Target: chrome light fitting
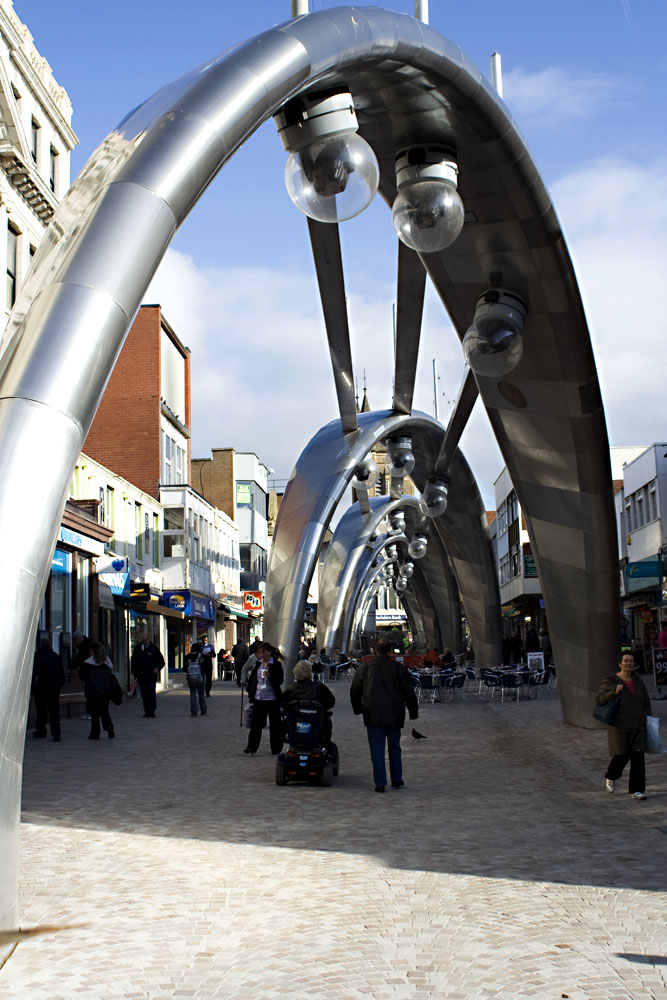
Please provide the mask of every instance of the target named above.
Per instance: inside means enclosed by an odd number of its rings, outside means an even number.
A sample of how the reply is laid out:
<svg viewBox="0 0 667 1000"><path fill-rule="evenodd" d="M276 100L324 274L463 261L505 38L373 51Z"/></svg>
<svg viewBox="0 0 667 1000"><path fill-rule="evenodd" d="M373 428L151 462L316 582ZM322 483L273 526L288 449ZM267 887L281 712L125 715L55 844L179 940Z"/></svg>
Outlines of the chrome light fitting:
<svg viewBox="0 0 667 1000"><path fill-rule="evenodd" d="M398 509L391 512L388 516L387 521L388 521L387 534L392 535L402 534L405 530L406 523L405 520L405 514L403 510Z"/></svg>
<svg viewBox="0 0 667 1000"><path fill-rule="evenodd" d="M495 378L506 375L518 365L523 353L523 330L527 312L527 305L517 294L499 289L489 289L478 299L473 322L463 338L462 345L466 361L476 375Z"/></svg>
<svg viewBox="0 0 667 1000"><path fill-rule="evenodd" d="M419 507L422 514L427 517L434 518L441 516L446 511L448 496L448 483L444 480L438 477L430 477L426 483L419 502Z"/></svg>
<svg viewBox="0 0 667 1000"><path fill-rule="evenodd" d="M285 170L285 181L290 198L303 213L317 221L331 223L343 221L357 215L369 205L377 190L379 182L379 169L376 156L369 144L357 134L358 124L351 93L328 90L299 95L286 103L274 119L285 149L290 153Z"/></svg>
<svg viewBox="0 0 667 1000"><path fill-rule="evenodd" d="M409 561L405 561L400 568L400 575L408 579L413 576L414 570L414 564Z"/></svg>
<svg viewBox="0 0 667 1000"><path fill-rule="evenodd" d="M395 581L395 589L398 591L403 591L407 587L408 581L405 576L399 575Z"/></svg>
<svg viewBox="0 0 667 1000"><path fill-rule="evenodd" d="M392 206L392 221L399 239L410 248L419 252L437 252L451 245L459 236L464 224L464 206L457 189L458 165L451 150L441 145L425 143L402 150L397 154L395 164L398 193Z"/></svg>
<svg viewBox="0 0 667 1000"><path fill-rule="evenodd" d="M408 546L408 553L411 559L418 560L423 558L426 554L428 543L428 538L426 534L422 533L416 533L412 538Z"/></svg>
<svg viewBox="0 0 667 1000"><path fill-rule="evenodd" d="M387 473L394 478L402 478L413 471L415 464L415 459L412 450L412 445L411 438L407 436L398 436L387 440L387 451L385 463Z"/></svg>
<svg viewBox="0 0 667 1000"><path fill-rule="evenodd" d="M351 482L352 487L358 492L364 491L367 492L375 486L378 476L378 468L374 460L369 455L357 466L354 476Z"/></svg>

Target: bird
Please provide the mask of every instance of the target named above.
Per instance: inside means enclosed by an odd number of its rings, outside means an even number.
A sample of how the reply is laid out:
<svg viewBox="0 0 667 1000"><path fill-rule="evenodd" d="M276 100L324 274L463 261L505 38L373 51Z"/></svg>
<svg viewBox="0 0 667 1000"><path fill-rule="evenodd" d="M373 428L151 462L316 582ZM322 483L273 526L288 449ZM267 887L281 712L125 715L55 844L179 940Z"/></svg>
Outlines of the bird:
<svg viewBox="0 0 667 1000"><path fill-rule="evenodd" d="M412 735L415 740L427 739L428 737L420 733L414 728L412 730Z"/></svg>

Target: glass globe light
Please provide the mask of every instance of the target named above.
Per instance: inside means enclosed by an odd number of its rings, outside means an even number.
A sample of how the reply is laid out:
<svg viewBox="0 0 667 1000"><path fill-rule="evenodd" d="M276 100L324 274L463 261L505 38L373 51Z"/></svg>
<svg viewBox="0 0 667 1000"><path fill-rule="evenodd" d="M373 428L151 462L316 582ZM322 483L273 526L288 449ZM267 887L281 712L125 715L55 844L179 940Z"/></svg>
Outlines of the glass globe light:
<svg viewBox="0 0 667 1000"><path fill-rule="evenodd" d="M400 570L401 575L408 579L413 575L414 571L414 567L413 562L407 561L402 564L401 571Z"/></svg>
<svg viewBox="0 0 667 1000"><path fill-rule="evenodd" d="M399 190L392 207L392 219L395 231L402 242L413 250L428 253L440 251L451 245L461 233L463 227L465 212L462 200L455 186L446 180L424 179L407 184Z"/></svg>
<svg viewBox="0 0 667 1000"><path fill-rule="evenodd" d="M428 539L424 534L415 534L408 546L408 553L412 559L418 560L424 557L427 551Z"/></svg>
<svg viewBox="0 0 667 1000"><path fill-rule="evenodd" d="M473 323L464 336L462 344L466 361L475 374L486 377L499 378L510 373L518 364L523 354L523 339L522 332L527 311L525 303L512 293L492 289L483 294L477 302Z"/></svg>
<svg viewBox="0 0 667 1000"><path fill-rule="evenodd" d="M427 482L419 502L419 507L422 514L427 517L434 518L441 516L447 508L448 489L447 484L442 480L432 476Z"/></svg>
<svg viewBox="0 0 667 1000"><path fill-rule="evenodd" d="M398 576L395 582L395 588L398 592L398 590L403 590L407 587L408 581L404 576Z"/></svg>
<svg viewBox="0 0 667 1000"><path fill-rule="evenodd" d="M396 545L389 545L385 550L387 558L392 559L397 558L397 549Z"/></svg>
<svg viewBox="0 0 667 1000"><path fill-rule="evenodd" d="M331 223L347 220L361 213L371 202L379 186L379 168L376 156L369 144L354 131L323 137L300 151L291 153L285 167L285 181L289 195L294 204L305 214L316 221Z"/></svg>
<svg viewBox="0 0 667 1000"><path fill-rule="evenodd" d="M412 445L410 437L399 437L388 440L385 464L387 473L394 478L402 478L406 475L410 475L414 468L415 464L415 459L412 450Z"/></svg>
<svg viewBox="0 0 667 1000"><path fill-rule="evenodd" d="M389 515L388 520L387 534L391 535L402 534L405 530L405 514L401 509L392 511Z"/></svg>
<svg viewBox="0 0 667 1000"><path fill-rule="evenodd" d="M364 492L373 488L377 481L379 471L375 462L370 457L366 457L357 467L354 476L351 482L352 487L358 492Z"/></svg>

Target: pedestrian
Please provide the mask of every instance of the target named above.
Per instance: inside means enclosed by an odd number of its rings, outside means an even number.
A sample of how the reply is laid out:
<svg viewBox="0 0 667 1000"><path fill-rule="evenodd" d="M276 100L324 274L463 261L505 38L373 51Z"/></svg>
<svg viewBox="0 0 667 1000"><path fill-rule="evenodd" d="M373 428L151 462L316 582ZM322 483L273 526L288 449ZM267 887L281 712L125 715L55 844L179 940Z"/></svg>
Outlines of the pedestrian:
<svg viewBox="0 0 667 1000"><path fill-rule="evenodd" d="M384 792L387 781L385 758L385 744L388 750L391 786L395 788L403 786L400 738L405 719L406 706L411 720L418 719L418 707L417 698L407 670L390 656L394 644L381 638L376 645L377 656L359 666L352 681L350 695L354 714L362 714L367 731L376 792Z"/></svg>
<svg viewBox="0 0 667 1000"><path fill-rule="evenodd" d="M185 672L190 695L190 706L191 716L196 717L200 709L202 717L207 714L205 687L205 676L203 670L203 658L200 643L194 643L190 651L185 658Z"/></svg>
<svg viewBox="0 0 667 1000"><path fill-rule="evenodd" d="M271 751L273 755L279 754L284 743L281 710L281 691L284 675L279 650L267 642L260 642L256 649L257 662L251 671L247 683L248 699L253 708L247 746L243 752L254 756L260 744L262 732L268 716Z"/></svg>
<svg viewBox="0 0 667 1000"><path fill-rule="evenodd" d="M211 692L213 677L213 659L215 655L215 650L207 635L201 637L201 645L200 649L201 663L205 686L205 695L207 698L211 696Z"/></svg>
<svg viewBox="0 0 667 1000"><path fill-rule="evenodd" d="M88 740L100 740L100 721L110 740L115 738L114 726L109 711L109 703L111 691L111 673L113 669L113 665L107 654L104 646L101 642L91 641L90 646L91 655L81 667L81 674L84 684L84 689L91 712L91 728Z"/></svg>
<svg viewBox="0 0 667 1000"><path fill-rule="evenodd" d="M531 623L526 632L525 648L526 652L540 652L541 648L539 635Z"/></svg>
<svg viewBox="0 0 667 1000"><path fill-rule="evenodd" d="M72 634L72 661L70 669L77 670L81 678L80 669L90 655L90 641L88 637L83 634L79 630L75 630ZM86 721L90 721L91 717L90 707L86 701L86 712L80 717Z"/></svg>
<svg viewBox="0 0 667 1000"><path fill-rule="evenodd" d="M552 646L549 634L545 628L540 628L539 633L541 650L544 658L544 665L545 669L550 667L552 659Z"/></svg>
<svg viewBox="0 0 667 1000"><path fill-rule="evenodd" d="M144 718L155 718L157 703L156 694L156 686L160 672L164 666L164 657L156 645L149 640L146 632L140 634L131 657L131 671L139 683L144 710Z"/></svg>
<svg viewBox="0 0 667 1000"><path fill-rule="evenodd" d="M34 656L33 668L32 691L35 701L36 714L34 738L47 738L47 720L48 720L53 741L61 742L61 732L59 707L60 691L66 682L66 675L60 658L51 647L47 636L41 636L39 647Z"/></svg>
<svg viewBox="0 0 667 1000"><path fill-rule="evenodd" d="M620 704L613 722L607 729L608 745L611 758L605 776L605 787L608 792L615 793L615 781L620 778L628 760L630 764L628 792L635 799L645 800L645 754L647 739L647 727L646 716L650 713L651 707L649 694L642 680L635 672L636 663L633 654L624 650L620 655L618 671L604 678L596 695L597 705L607 704L615 695L620 695Z"/></svg>
<svg viewBox="0 0 667 1000"><path fill-rule="evenodd" d="M249 654L248 646L243 639L239 639L232 648L231 653L233 659L237 686L241 687L241 673L243 666L248 658Z"/></svg>

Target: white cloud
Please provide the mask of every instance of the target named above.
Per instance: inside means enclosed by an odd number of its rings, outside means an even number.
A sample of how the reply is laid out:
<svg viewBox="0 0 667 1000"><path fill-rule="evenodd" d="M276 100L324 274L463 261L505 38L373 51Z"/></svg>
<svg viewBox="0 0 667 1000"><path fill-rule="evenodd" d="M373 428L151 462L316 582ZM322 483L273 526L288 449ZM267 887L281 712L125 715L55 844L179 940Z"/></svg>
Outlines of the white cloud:
<svg viewBox="0 0 667 1000"><path fill-rule="evenodd" d="M627 161L598 161L584 166L556 182L552 191L575 265L578 282L583 296L601 383L611 445L649 444L665 437L664 373L667 360L667 312L664 306L664 286L667 267L667 162L641 166Z"/></svg>
<svg viewBox="0 0 667 1000"><path fill-rule="evenodd" d="M532 73L519 67L503 75L503 87L504 99L523 128L539 126L551 128L555 125L585 119L605 113L612 109L616 112L628 103L628 82L612 75L596 73L575 74L562 67L554 66Z"/></svg>

